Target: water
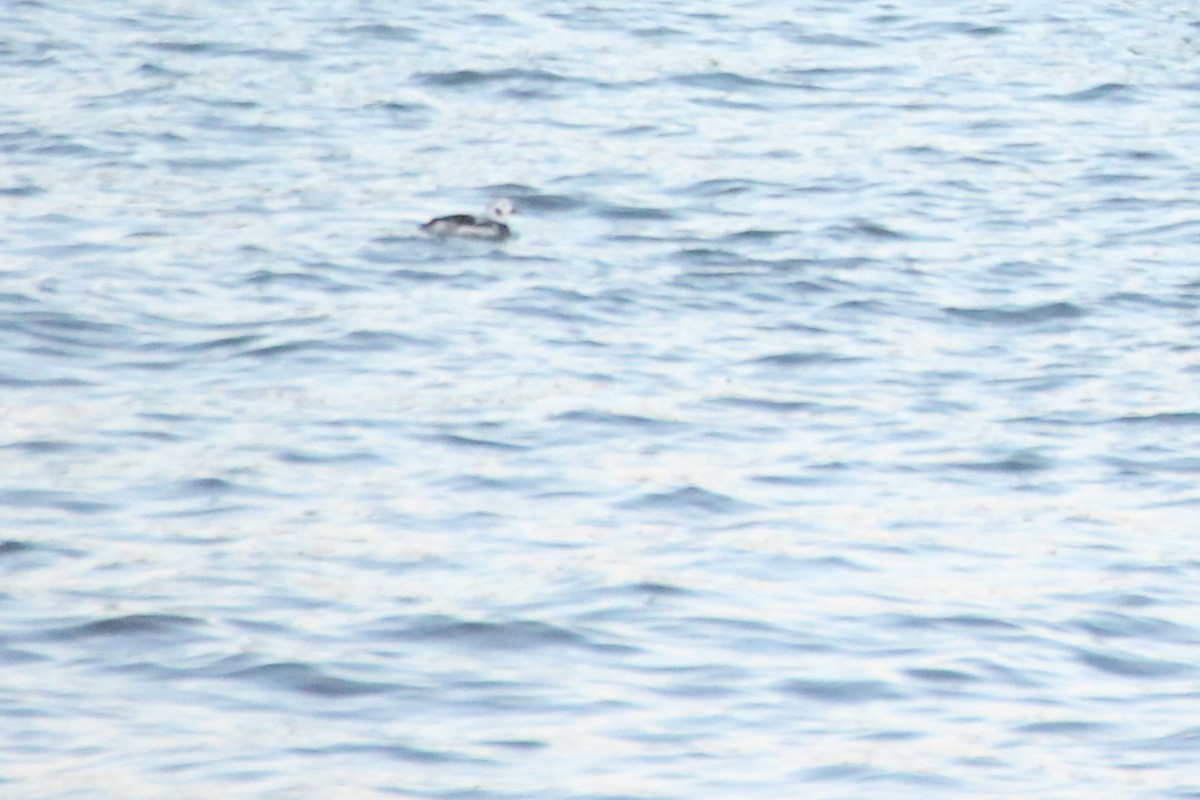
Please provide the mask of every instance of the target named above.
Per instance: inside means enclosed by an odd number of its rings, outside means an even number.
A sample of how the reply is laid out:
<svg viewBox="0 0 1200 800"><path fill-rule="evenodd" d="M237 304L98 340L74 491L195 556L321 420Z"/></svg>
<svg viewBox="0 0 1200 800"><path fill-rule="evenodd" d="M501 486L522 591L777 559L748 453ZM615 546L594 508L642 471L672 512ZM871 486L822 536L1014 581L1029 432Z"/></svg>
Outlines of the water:
<svg viewBox="0 0 1200 800"><path fill-rule="evenodd" d="M1197 4L1139 3L574 3L527 0L477 8L447 3L85 3L11 2L1 11L0 348L0 540L0 793L7 798L788 798L934 797L1179 798L1200 796L1196 509L1200 499L1200 324ZM504 245L426 241L415 226L432 215L475 210L499 194L518 202L517 239Z"/></svg>

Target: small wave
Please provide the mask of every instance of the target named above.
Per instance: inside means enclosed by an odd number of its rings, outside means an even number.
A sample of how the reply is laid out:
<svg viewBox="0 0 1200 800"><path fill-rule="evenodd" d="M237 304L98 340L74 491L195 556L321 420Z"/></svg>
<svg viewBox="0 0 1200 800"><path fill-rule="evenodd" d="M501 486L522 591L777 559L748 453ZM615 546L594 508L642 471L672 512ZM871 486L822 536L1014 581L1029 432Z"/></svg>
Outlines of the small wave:
<svg viewBox="0 0 1200 800"><path fill-rule="evenodd" d="M1049 98L1071 103L1110 102L1115 101L1127 103L1137 100L1135 88L1123 83L1103 83L1081 91L1060 95L1051 95Z"/></svg>
<svg viewBox="0 0 1200 800"><path fill-rule="evenodd" d="M548 71L509 68L489 71L473 70L459 70L444 72L418 72L412 77L416 82L429 86L444 88L470 88L498 83L521 82L536 84L556 84L572 80Z"/></svg>
<svg viewBox="0 0 1200 800"><path fill-rule="evenodd" d="M392 270L388 273L389 277L399 282L415 284L437 284L458 285L464 282L487 281L486 277L477 273L457 272L440 272L410 268ZM394 259L382 257L367 256L367 260L377 263L395 263ZM385 240L379 241L387 243L395 240Z"/></svg>
<svg viewBox="0 0 1200 800"><path fill-rule="evenodd" d="M0 196L15 198L21 198L37 196L45 193L45 189L37 185L28 183L4 187L0 187Z"/></svg>
<svg viewBox="0 0 1200 800"><path fill-rule="evenodd" d="M57 440L36 439L19 441L0 446L0 450L13 450L35 455L41 455L61 453L75 451L80 449L80 445L72 442Z"/></svg>
<svg viewBox="0 0 1200 800"><path fill-rule="evenodd" d="M596 204L595 209L596 215L603 218L618 220L643 220L652 221L671 220L675 219L676 215L665 209L653 207L644 207L609 204Z"/></svg>
<svg viewBox="0 0 1200 800"><path fill-rule="evenodd" d="M77 625L48 632L46 638L59 640L74 641L98 638L121 637L138 637L167 638L185 636L189 638L195 636L195 630L203 626L201 621L192 617L167 614L133 614L92 621Z"/></svg>
<svg viewBox="0 0 1200 800"><path fill-rule="evenodd" d="M327 346L326 341L314 339L303 339L269 345L246 351L240 355L248 358L263 359L276 359L284 356L298 354L307 354L311 355L325 350Z"/></svg>
<svg viewBox="0 0 1200 800"><path fill-rule="evenodd" d="M679 260L693 265L710 267L717 266L725 267L744 264L747 260L740 253L733 251L708 247L701 247L697 248L687 248L678 252L676 256Z"/></svg>
<svg viewBox="0 0 1200 800"><path fill-rule="evenodd" d="M875 680L835 680L793 679L783 683L779 688L783 693L825 703L838 704L860 704L903 698L902 693L889 683Z"/></svg>
<svg viewBox="0 0 1200 800"><path fill-rule="evenodd" d="M303 288L313 290L333 292L346 290L351 287L332 280L326 275L316 274L312 272L290 271L278 271L261 269L247 275L244 280L247 285L258 287L264 287Z"/></svg>
<svg viewBox="0 0 1200 800"><path fill-rule="evenodd" d="M831 410L829 406L809 400L800 400L777 398L738 396L724 396L713 398L713 402L737 408L778 413L827 413Z"/></svg>
<svg viewBox="0 0 1200 800"><path fill-rule="evenodd" d="M769 486L776 486L797 488L802 487L827 487L835 482L837 476L821 474L792 475L779 475L775 474L755 475L748 477L751 481ZM813 470L846 470L849 465L843 464L835 465L819 465ZM845 480L844 474L841 479Z"/></svg>
<svg viewBox="0 0 1200 800"><path fill-rule="evenodd" d="M220 172L233 171L249 166L253 166L256 162L250 159L230 158L208 158L194 157L179 159L168 159L164 164L170 169L177 172Z"/></svg>
<svg viewBox="0 0 1200 800"><path fill-rule="evenodd" d="M575 410L562 413L553 417L553 421L608 427L626 428L631 430L665 432L677 430L682 426L678 422L639 415L593 410Z"/></svg>
<svg viewBox="0 0 1200 800"><path fill-rule="evenodd" d="M912 240L913 236L880 223L866 220L856 220L849 225L839 224L828 228L828 232L831 237L839 240L852 239L889 240Z"/></svg>
<svg viewBox="0 0 1200 800"><path fill-rule="evenodd" d="M379 759L384 762L399 762L425 764L470 763L487 763L485 760L458 753L417 748L394 744L337 744L324 747L295 747L292 752L305 757L306 762L310 759L323 757L366 756Z"/></svg>
<svg viewBox="0 0 1200 800"><path fill-rule="evenodd" d="M761 244L771 243L784 236L792 235L795 231L783 230L772 230L760 228L752 228L733 232L721 237L720 241L736 244ZM763 261L755 259L754 264L767 263L774 267L783 266L801 266L809 262L799 258L780 258L782 259Z"/></svg>
<svg viewBox="0 0 1200 800"><path fill-rule="evenodd" d="M862 359L851 357L839 356L822 351L816 352L793 351L761 357L745 362L749 364L788 368L805 367L820 364L840 364L856 362Z"/></svg>
<svg viewBox="0 0 1200 800"><path fill-rule="evenodd" d="M642 39L659 40L674 39L686 37L687 33L680 29L666 25L655 25L644 27L636 28L630 31L631 35Z"/></svg>
<svg viewBox="0 0 1200 800"><path fill-rule="evenodd" d="M0 386L7 386L13 389L30 389L30 387L47 386L90 386L92 382L81 378L30 378L28 374L18 378L17 375L7 375L0 372Z"/></svg>
<svg viewBox="0 0 1200 800"><path fill-rule="evenodd" d="M229 673L225 677L236 680L250 681L275 689L327 698L349 697L387 693L403 688L395 684L361 681L329 675L317 667L306 663L274 663L256 666Z"/></svg>
<svg viewBox="0 0 1200 800"><path fill-rule="evenodd" d="M1108 724L1079 720L1050 720L1019 725L1014 729L1019 732L1041 735L1070 736L1092 736L1098 733L1112 729L1114 726Z"/></svg>
<svg viewBox="0 0 1200 800"><path fill-rule="evenodd" d="M675 75L671 80L682 85L716 90L724 92L741 91L747 91L770 88L798 88L792 84L787 84L725 71L709 71Z"/></svg>
<svg viewBox="0 0 1200 800"><path fill-rule="evenodd" d="M476 649L520 652L534 648L556 648L560 647L609 649L608 647L572 630L534 620L515 620L500 622L469 621L450 616L435 615L403 620L400 626L387 635L393 638L437 642Z"/></svg>
<svg viewBox="0 0 1200 800"><path fill-rule="evenodd" d="M412 28L390 24L380 23L372 23L370 24L362 24L343 28L340 32L353 37L362 37L384 41L397 42L407 42L420 40L421 35L419 30Z"/></svg>
<svg viewBox="0 0 1200 800"><path fill-rule="evenodd" d="M959 629L985 631L991 630L1002 631L1021 631L1020 626L996 617L966 614L939 616L928 616L901 614L892 616L886 624L890 627L925 629L935 630L940 629Z"/></svg>
<svg viewBox="0 0 1200 800"><path fill-rule="evenodd" d="M952 316L967 320L1000 325L1028 325L1054 321L1080 319L1088 314L1085 310L1070 302L1055 302L1025 307L1011 308L971 308L947 307L942 310Z"/></svg>
<svg viewBox="0 0 1200 800"><path fill-rule="evenodd" d="M707 198L735 196L753 192L776 191L785 191L789 188L784 184L768 183L745 179L720 178L704 180L688 184L673 190L678 194Z"/></svg>
<svg viewBox="0 0 1200 800"><path fill-rule="evenodd" d="M357 451L351 452L320 453L310 450L285 449L277 453L276 457L283 463L306 465L330 465L379 463L380 459L377 455L370 453Z"/></svg>
<svg viewBox="0 0 1200 800"><path fill-rule="evenodd" d="M1137 242L1142 241L1152 243L1156 246L1161 246L1170 242L1189 244L1195 242L1200 235L1200 221L1189 220L1163 225L1155 225L1123 233L1119 238L1123 241Z"/></svg>
<svg viewBox="0 0 1200 800"><path fill-rule="evenodd" d="M491 194L503 196L513 195L519 198L521 210L536 210L540 215L572 212L588 207L593 200L585 195L545 193L537 191L531 187L520 185L510 185L501 187L492 187L488 190Z"/></svg>
<svg viewBox="0 0 1200 800"><path fill-rule="evenodd" d="M1173 426L1188 426L1200 424L1200 412L1163 412L1153 414L1124 416L1116 419L1117 422L1136 424L1147 424Z"/></svg>
<svg viewBox="0 0 1200 800"><path fill-rule="evenodd" d="M981 677L964 671L939 668L914 668L906 670L904 674L923 683L927 683L943 687L955 687L967 684L981 682Z"/></svg>
<svg viewBox="0 0 1200 800"><path fill-rule="evenodd" d="M1078 649L1077 654L1079 661L1103 673L1122 677L1145 678L1163 678L1194 674L1197 670L1196 664L1157 659L1111 650L1104 651L1084 649Z"/></svg>
<svg viewBox="0 0 1200 800"><path fill-rule="evenodd" d="M1182 752L1192 755L1200 751L1200 727L1188 727L1176 731L1167 735L1133 743L1133 747L1138 750L1158 752ZM1183 796L1192 798L1196 797L1195 793Z"/></svg>
<svg viewBox="0 0 1200 800"><path fill-rule="evenodd" d="M631 510L653 510L711 514L739 514L755 509L754 505L721 493L693 486L687 486L672 491L646 493L619 503L619 507Z"/></svg>
<svg viewBox="0 0 1200 800"><path fill-rule="evenodd" d="M370 103L364 106L364 110L385 115L389 126L399 129L420 130L430 126L434 118L434 109L426 104L389 101Z"/></svg>
<svg viewBox="0 0 1200 800"><path fill-rule="evenodd" d="M236 497L259 497L276 496L272 492L221 478L209 477L175 481L142 487L138 490L140 495L148 499L163 500L196 499L211 501L221 498Z"/></svg>
<svg viewBox="0 0 1200 800"><path fill-rule="evenodd" d="M250 48L235 48L230 55L248 57L263 61L288 63L312 61L313 57L309 53L298 50L274 48L254 47Z"/></svg>
<svg viewBox="0 0 1200 800"><path fill-rule="evenodd" d="M143 75L159 78L180 79L186 77L187 73L182 71L168 68L152 62L145 62L137 68L137 72Z"/></svg>
<svg viewBox="0 0 1200 800"><path fill-rule="evenodd" d="M976 461L963 461L955 462L951 465L959 469L974 471L1012 473L1025 473L1045 471L1054 467L1056 462L1039 454L1031 452L1016 452L1000 458Z"/></svg>
<svg viewBox="0 0 1200 800"><path fill-rule="evenodd" d="M181 55L194 55L218 57L249 57L259 60L275 62L303 62L311 60L312 56L303 51L277 48L252 47L248 48L224 42L210 41L197 41L165 40L144 42L141 46L158 52Z"/></svg>
<svg viewBox="0 0 1200 800"><path fill-rule="evenodd" d="M1194 473L1200 472L1200 458L1188 456L1162 458L1148 458L1138 459L1117 457L1105 458L1105 462L1120 470L1124 475L1153 472Z"/></svg>
<svg viewBox="0 0 1200 800"><path fill-rule="evenodd" d="M1190 643L1194 642L1195 634L1193 629L1165 620L1112 612L1096 614L1076 622L1074 626L1093 636L1109 639L1134 639Z"/></svg>
<svg viewBox="0 0 1200 800"><path fill-rule="evenodd" d="M896 67L884 66L855 66L843 67L817 66L819 67L793 68L781 70L779 74L785 75L790 79L833 78L870 76L875 77L894 74L898 71Z"/></svg>
<svg viewBox="0 0 1200 800"><path fill-rule="evenodd" d="M130 331L124 326L101 322L72 313L52 311L28 311L14 313L8 318L0 318L0 329L18 330L38 339L63 344L87 345L92 347L108 349L117 346Z"/></svg>
<svg viewBox="0 0 1200 800"><path fill-rule="evenodd" d="M53 509L83 515L99 514L113 510L117 507L114 503L82 497L74 493L54 490L34 489L0 489L0 506L27 509Z"/></svg>
<svg viewBox="0 0 1200 800"><path fill-rule="evenodd" d="M0 542L0 557L6 557L14 554L30 552L37 549L35 545L25 542L14 540L5 540Z"/></svg>
<svg viewBox="0 0 1200 800"><path fill-rule="evenodd" d="M330 350L336 352L393 352L401 350L424 349L436 346L436 341L427 338L391 331L365 330L357 330L328 341L325 346Z"/></svg>
<svg viewBox="0 0 1200 800"><path fill-rule="evenodd" d="M486 450L502 452L520 452L530 449L523 445L493 440L489 440L453 434L441 434L434 436L422 437L423 441L446 445L452 448L462 450Z"/></svg>
<svg viewBox="0 0 1200 800"><path fill-rule="evenodd" d="M383 111L394 114L398 114L425 113L433 110L431 106L423 103L391 101L380 101L367 104L362 108Z"/></svg>
<svg viewBox="0 0 1200 800"><path fill-rule="evenodd" d="M784 28L780 32L789 42L809 48L817 48L824 47L862 49L875 48L880 44L860 38L835 34L812 34Z"/></svg>

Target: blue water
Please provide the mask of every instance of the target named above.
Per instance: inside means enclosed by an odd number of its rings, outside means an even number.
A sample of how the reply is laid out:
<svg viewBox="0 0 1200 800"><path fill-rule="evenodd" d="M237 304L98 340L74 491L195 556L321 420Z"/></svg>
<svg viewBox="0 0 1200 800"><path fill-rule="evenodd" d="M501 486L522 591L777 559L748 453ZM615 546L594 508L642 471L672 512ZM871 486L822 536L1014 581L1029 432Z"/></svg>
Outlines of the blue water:
<svg viewBox="0 0 1200 800"><path fill-rule="evenodd" d="M809 798L1200 798L1200 260L1200 14L1195 3L708 2L286 3L13 0L0 9L0 518L0 796L7 798L352 798L694 800ZM433 215L477 210L496 195L517 202L516 239L504 244L428 241L415 227Z"/></svg>

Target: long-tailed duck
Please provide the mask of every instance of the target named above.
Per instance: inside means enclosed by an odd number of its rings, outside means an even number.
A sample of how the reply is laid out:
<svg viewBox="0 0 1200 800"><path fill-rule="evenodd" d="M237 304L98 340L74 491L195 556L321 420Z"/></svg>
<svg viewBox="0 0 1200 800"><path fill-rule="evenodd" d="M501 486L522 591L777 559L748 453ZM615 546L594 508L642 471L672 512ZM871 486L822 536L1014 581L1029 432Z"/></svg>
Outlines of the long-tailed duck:
<svg viewBox="0 0 1200 800"><path fill-rule="evenodd" d="M458 237L494 240L503 240L511 236L511 230L504 221L515 211L512 201L506 198L493 200L487 207L483 216L460 214L436 218L420 226L421 230L438 237Z"/></svg>

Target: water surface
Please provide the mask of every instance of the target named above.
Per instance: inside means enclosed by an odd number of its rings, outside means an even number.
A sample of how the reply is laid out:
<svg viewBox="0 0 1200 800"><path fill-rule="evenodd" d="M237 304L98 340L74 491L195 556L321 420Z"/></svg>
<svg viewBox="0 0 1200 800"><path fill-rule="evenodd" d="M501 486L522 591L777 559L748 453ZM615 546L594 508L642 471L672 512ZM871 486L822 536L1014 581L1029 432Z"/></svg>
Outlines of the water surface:
<svg viewBox="0 0 1200 800"><path fill-rule="evenodd" d="M726 798L1197 797L1199 551L1194 538L1200 468L1197 57L1195 4L880 3L575 3L528 0L477 9L445 3L45 3L6 5L0 42L0 209L0 470L1 794L16 798ZM476 210L500 194L518 203L517 239L502 245L425 240L415 227L431 215Z"/></svg>

